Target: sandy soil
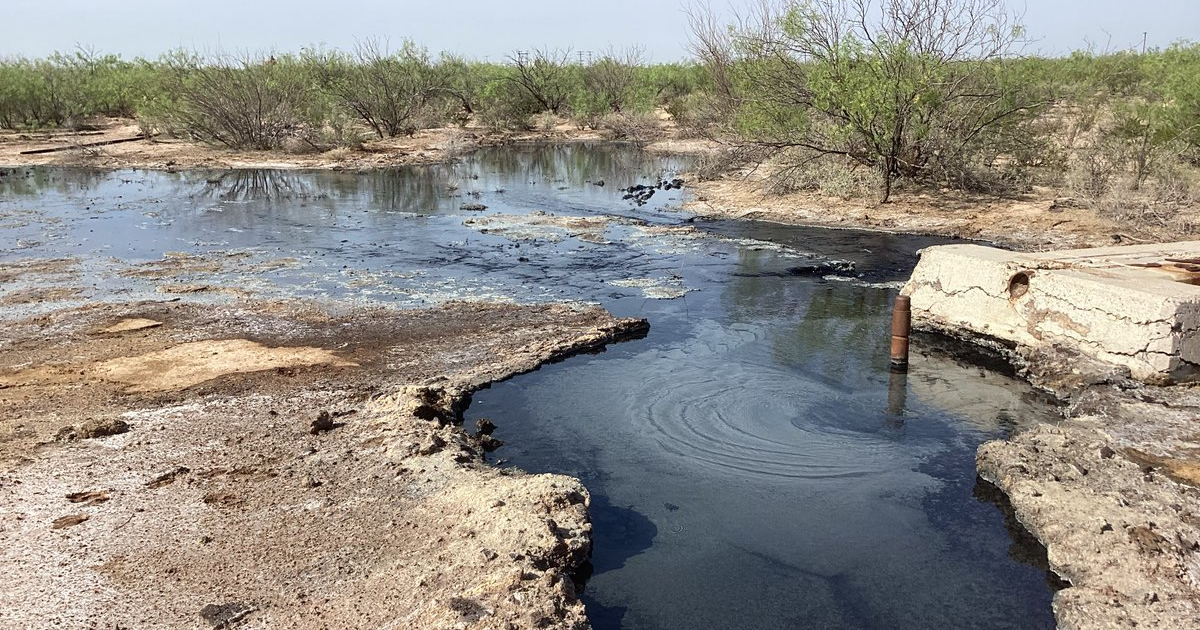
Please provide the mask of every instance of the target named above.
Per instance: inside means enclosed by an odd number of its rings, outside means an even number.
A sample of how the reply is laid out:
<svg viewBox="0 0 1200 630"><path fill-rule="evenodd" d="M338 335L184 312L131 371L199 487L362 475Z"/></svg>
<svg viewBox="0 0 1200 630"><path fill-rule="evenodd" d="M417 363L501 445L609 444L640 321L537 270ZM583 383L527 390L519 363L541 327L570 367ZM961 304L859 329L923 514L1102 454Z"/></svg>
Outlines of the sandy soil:
<svg viewBox="0 0 1200 630"><path fill-rule="evenodd" d="M323 152L261 151L233 150L185 140L162 137L97 146L85 146L95 143L142 136L141 130L135 121L124 119L108 119L97 122L98 131L21 133L0 129L0 166L10 167L40 165L167 170L245 168L365 169L445 162L483 146L517 142L582 141L605 139L603 134L561 122L547 129L527 132L501 132L477 126L454 127L420 130L412 136L367 141L360 150L341 148ZM55 152L27 154L21 152L55 148Z"/></svg>
<svg viewBox="0 0 1200 630"><path fill-rule="evenodd" d="M763 171L738 171L713 180L688 182L694 197L684 208L708 217L748 219L793 224L938 235L992 242L1008 248L1026 251L1040 251L1150 242L1167 242L1198 237L1193 233L1180 233L1168 227L1153 230L1148 226L1136 227L1101 216L1070 198L1058 197L1052 189L1036 188L1028 194L1014 199L981 196L946 190L933 193L898 191L887 205L864 199L849 200L807 192L782 195L764 194L765 178ZM1185 219L1180 225L1196 224ZM1200 217L1200 208L1193 211Z"/></svg>
<svg viewBox="0 0 1200 630"><path fill-rule="evenodd" d="M455 422L471 391L490 382L645 331L644 321L614 319L599 308L457 304L424 311L350 310L303 303L243 303L227 306L162 303L100 304L9 322L0 344L0 628L359 628L582 628L588 626L569 571L586 560L591 546L587 491L573 478L499 470L482 463L486 432L473 435Z"/></svg>

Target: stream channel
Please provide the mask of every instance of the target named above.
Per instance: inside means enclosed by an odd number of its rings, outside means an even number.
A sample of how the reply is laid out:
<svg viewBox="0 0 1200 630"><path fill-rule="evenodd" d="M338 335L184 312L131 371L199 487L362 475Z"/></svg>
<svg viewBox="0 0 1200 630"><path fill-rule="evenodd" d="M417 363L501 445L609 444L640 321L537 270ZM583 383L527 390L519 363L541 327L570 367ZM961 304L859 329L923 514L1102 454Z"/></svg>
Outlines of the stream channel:
<svg viewBox="0 0 1200 630"><path fill-rule="evenodd" d="M1042 551L1007 515L995 490L975 479L974 454L978 444L1057 417L1054 408L1020 381L942 352L917 349L907 379L890 378L887 360L890 304L921 249L944 239L755 223L694 221L677 207L688 190L658 190L644 206L623 198L623 187L675 177L686 161L647 155L630 146L576 144L485 149L454 164L364 172L255 170L166 172L7 168L0 178L0 262L69 257L78 259L77 272L26 276L3 288L5 294L62 285L67 302L0 305L10 317L92 300L163 299L164 278L138 272L168 254L179 264L169 281L196 299L226 299L230 289L265 298L312 297L413 308L453 299L592 302L651 322L649 336L521 375L476 393L466 419L491 418L504 445L488 457L499 465L578 476L591 491L595 550L583 595L595 628L847 628L1054 628L1050 604L1054 591Z"/></svg>

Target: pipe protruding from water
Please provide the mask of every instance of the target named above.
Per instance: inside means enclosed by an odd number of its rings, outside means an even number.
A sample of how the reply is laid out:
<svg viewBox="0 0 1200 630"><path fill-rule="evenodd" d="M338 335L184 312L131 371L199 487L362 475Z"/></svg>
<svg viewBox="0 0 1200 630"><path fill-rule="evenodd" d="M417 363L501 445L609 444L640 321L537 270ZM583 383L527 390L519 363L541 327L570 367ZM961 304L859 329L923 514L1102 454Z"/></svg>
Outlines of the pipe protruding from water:
<svg viewBox="0 0 1200 630"><path fill-rule="evenodd" d="M889 376L887 411L888 415L898 418L902 417L905 413L907 402L907 373L903 370L892 370Z"/></svg>
<svg viewBox="0 0 1200 630"><path fill-rule="evenodd" d="M909 360L909 340L911 329L911 302L909 296L899 295L896 300L893 312L892 324L891 355L890 361L892 371L907 371Z"/></svg>

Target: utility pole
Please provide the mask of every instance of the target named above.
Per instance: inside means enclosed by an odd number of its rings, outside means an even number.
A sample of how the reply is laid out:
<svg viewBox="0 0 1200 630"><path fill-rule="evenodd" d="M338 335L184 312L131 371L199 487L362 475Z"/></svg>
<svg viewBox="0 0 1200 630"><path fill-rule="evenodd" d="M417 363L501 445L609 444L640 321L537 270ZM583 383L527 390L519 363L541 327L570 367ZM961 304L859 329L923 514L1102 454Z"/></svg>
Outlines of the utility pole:
<svg viewBox="0 0 1200 630"><path fill-rule="evenodd" d="M1141 51L1142 55L1145 55L1146 51L1146 48L1148 32L1144 31L1143 34L1142 50Z"/></svg>

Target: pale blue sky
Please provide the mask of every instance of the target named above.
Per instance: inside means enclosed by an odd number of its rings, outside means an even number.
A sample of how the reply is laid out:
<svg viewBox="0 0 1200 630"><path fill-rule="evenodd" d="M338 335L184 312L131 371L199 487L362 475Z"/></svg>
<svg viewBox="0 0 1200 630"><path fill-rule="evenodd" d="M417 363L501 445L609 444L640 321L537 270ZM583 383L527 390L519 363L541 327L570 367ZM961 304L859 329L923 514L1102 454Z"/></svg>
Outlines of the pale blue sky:
<svg viewBox="0 0 1200 630"><path fill-rule="evenodd" d="M369 0L292 0L287 2L239 0L0 0L0 55L43 56L55 50L70 51L79 43L127 57L154 57L171 48L293 51L314 44L350 49L359 38L388 37L394 43L408 37L434 51L446 50L498 61L518 49L545 47L595 51L641 43L652 60L668 61L686 58L687 23L679 0L491 0L443 0L432 2ZM1145 30L1151 47L1164 46L1178 39L1200 39L1200 0L1012 0L1012 7L1024 11L1029 36L1038 40L1029 50L1057 54L1093 45L1101 50L1139 47ZM750 0L711 0L714 7L745 7Z"/></svg>

